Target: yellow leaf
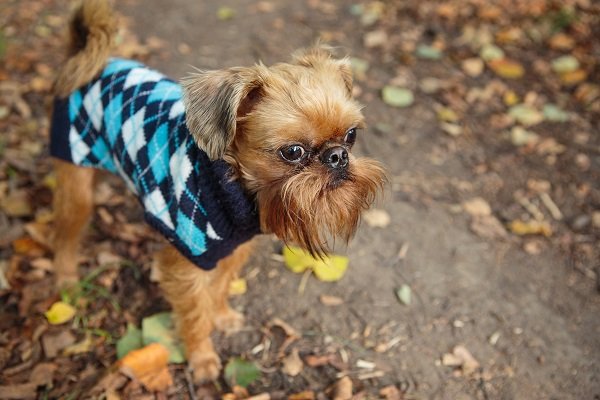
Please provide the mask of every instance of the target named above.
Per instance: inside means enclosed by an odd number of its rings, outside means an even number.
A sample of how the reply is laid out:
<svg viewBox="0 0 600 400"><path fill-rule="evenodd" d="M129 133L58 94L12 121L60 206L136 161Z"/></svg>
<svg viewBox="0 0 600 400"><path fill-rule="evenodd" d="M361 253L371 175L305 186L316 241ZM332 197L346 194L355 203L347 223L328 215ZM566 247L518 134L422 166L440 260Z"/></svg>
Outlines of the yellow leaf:
<svg viewBox="0 0 600 400"><path fill-rule="evenodd" d="M552 229L549 223L545 221L539 221L533 220L525 222L518 220L513 220L509 225L510 230L514 233L521 236L526 235L533 235L540 234L549 238L552 234Z"/></svg>
<svg viewBox="0 0 600 400"><path fill-rule="evenodd" d="M522 65L518 62L506 59L500 59L496 60L489 61L489 66L495 73L501 77L508 79L516 79L520 78L524 75L525 71Z"/></svg>
<svg viewBox="0 0 600 400"><path fill-rule="evenodd" d="M295 273L303 273L306 269L311 267L315 260L309 253L298 247L294 246L290 246L283 249L283 254L286 267Z"/></svg>
<svg viewBox="0 0 600 400"><path fill-rule="evenodd" d="M325 256L322 260L311 256L308 252L298 247L290 246L283 249L284 260L287 268L296 273L301 273L308 269L312 269L316 277L320 280L328 282L336 281L342 278L347 268L349 261L347 257L337 255Z"/></svg>
<svg viewBox="0 0 600 400"><path fill-rule="evenodd" d="M62 324L72 319L76 313L76 309L72 306L66 303L60 301L53 304L48 311L45 312L45 315L49 323L53 325L57 325Z"/></svg>
<svg viewBox="0 0 600 400"><path fill-rule="evenodd" d="M247 284L246 280L242 278L238 278L231 281L229 287L229 294L230 296L237 295L241 295L247 292Z"/></svg>
<svg viewBox="0 0 600 400"><path fill-rule="evenodd" d="M315 260L316 262L313 266L313 270L315 275L319 280L327 282L331 282L340 280L343 276L347 268L349 262L348 258L342 256L335 255L324 258L324 260Z"/></svg>

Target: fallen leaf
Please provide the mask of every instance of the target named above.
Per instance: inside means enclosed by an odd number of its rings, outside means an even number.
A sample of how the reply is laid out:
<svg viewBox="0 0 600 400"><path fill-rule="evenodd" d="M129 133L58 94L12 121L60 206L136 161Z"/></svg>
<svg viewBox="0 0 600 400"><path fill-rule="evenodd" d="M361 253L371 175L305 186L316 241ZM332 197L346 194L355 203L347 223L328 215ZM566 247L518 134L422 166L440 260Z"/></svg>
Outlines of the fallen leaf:
<svg viewBox="0 0 600 400"><path fill-rule="evenodd" d="M549 44L552 49L559 50L571 50L575 44L575 40L570 36L562 32L553 35L549 40Z"/></svg>
<svg viewBox="0 0 600 400"><path fill-rule="evenodd" d="M445 122L456 122L460 119L459 118L455 111L448 107L439 107L436 111L436 113L438 120Z"/></svg>
<svg viewBox="0 0 600 400"><path fill-rule="evenodd" d="M25 217L30 216L34 213L29 202L29 198L27 192L23 190L16 190L11 192L7 197L0 198L0 207L8 216L15 217Z"/></svg>
<svg viewBox="0 0 600 400"><path fill-rule="evenodd" d="M37 385L38 386L47 386L52 384L55 372L59 366L54 363L48 363L46 362L37 364L33 369L29 377L29 382Z"/></svg>
<svg viewBox="0 0 600 400"><path fill-rule="evenodd" d="M387 85L382 89L382 95L383 101L387 104L391 106L403 108L412 105L414 101L414 95L410 89Z"/></svg>
<svg viewBox="0 0 600 400"><path fill-rule="evenodd" d="M68 356L85 353L93 351L94 342L90 333L86 332L84 339L81 341L68 346L64 348L62 354Z"/></svg>
<svg viewBox="0 0 600 400"><path fill-rule="evenodd" d="M578 59L570 55L565 55L552 60L551 65L553 71L559 74L563 74L577 70L580 66Z"/></svg>
<svg viewBox="0 0 600 400"><path fill-rule="evenodd" d="M32 257L41 257L46 252L46 248L33 239L29 237L24 237L14 240L12 244L15 253Z"/></svg>
<svg viewBox="0 0 600 400"><path fill-rule="evenodd" d="M512 90L509 90L505 92L503 96L503 100L504 104L510 107L516 105L519 101L520 100L518 95Z"/></svg>
<svg viewBox="0 0 600 400"><path fill-rule="evenodd" d="M510 137L512 144L518 147L525 146L531 146L535 144L539 141L539 136L534 132L525 129L519 126L516 126L511 129Z"/></svg>
<svg viewBox="0 0 600 400"><path fill-rule="evenodd" d="M333 389L333 400L348 400L352 399L353 395L353 385L352 381L348 376L344 376L344 377L337 381Z"/></svg>
<svg viewBox="0 0 600 400"><path fill-rule="evenodd" d="M569 86L577 84L583 81L587 78L587 72L579 68L578 70L566 72L559 75L561 83L564 85Z"/></svg>
<svg viewBox="0 0 600 400"><path fill-rule="evenodd" d="M472 58L466 59L462 61L461 66L463 70L468 76L473 77L477 77L481 75L485 67L484 62L479 58Z"/></svg>
<svg viewBox="0 0 600 400"><path fill-rule="evenodd" d="M483 60L488 62L490 61L504 59L504 51L499 47L492 44L485 44L481 49L479 55Z"/></svg>
<svg viewBox="0 0 600 400"><path fill-rule="evenodd" d="M542 111L545 119L549 121L556 122L567 122L569 119L569 114L557 106L553 104L545 104Z"/></svg>
<svg viewBox="0 0 600 400"><path fill-rule="evenodd" d="M515 234L522 236L527 235L542 235L546 237L550 237L553 233L550 224L546 221L541 221L533 220L527 221L515 220L510 222L508 226L511 231Z"/></svg>
<svg viewBox="0 0 600 400"><path fill-rule="evenodd" d="M283 365L282 368L282 372L292 377L296 376L302 372L304 365L298 353L298 350L294 348L291 353L282 360Z"/></svg>
<svg viewBox="0 0 600 400"><path fill-rule="evenodd" d="M231 296L242 295L246 293L247 289L247 283L245 279L241 278L236 278L238 279L234 279L230 282L229 289L229 295Z"/></svg>
<svg viewBox="0 0 600 400"><path fill-rule="evenodd" d="M38 385L34 383L23 383L25 384L20 384L4 385L0 386L0 398L8 400L31 399L37 398L37 389Z"/></svg>
<svg viewBox="0 0 600 400"><path fill-rule="evenodd" d="M486 216L491 215L492 212L491 207L487 201L480 197L476 197L462 203L462 208L469 214L473 216Z"/></svg>
<svg viewBox="0 0 600 400"><path fill-rule="evenodd" d="M388 37L387 33L383 30L377 30L366 33L363 38L364 46L368 48L372 48L382 46L388 42Z"/></svg>
<svg viewBox="0 0 600 400"><path fill-rule="evenodd" d="M336 306L340 305L344 303L344 301L342 298L335 296L325 295L321 295L320 294L319 299L322 304L326 306Z"/></svg>
<svg viewBox="0 0 600 400"><path fill-rule="evenodd" d="M490 61L488 65L497 75L503 78L510 79L519 79L524 75L525 71L524 67L518 62L513 60L505 59L495 59Z"/></svg>
<svg viewBox="0 0 600 400"><path fill-rule="evenodd" d="M409 285L403 284L400 288L396 290L396 295L400 302L405 305L409 305L411 304L412 296L412 291Z"/></svg>
<svg viewBox="0 0 600 400"><path fill-rule="evenodd" d="M531 126L539 123L544 120L544 115L533 107L525 104L519 104L512 106L507 113L519 123L525 126Z"/></svg>
<svg viewBox="0 0 600 400"><path fill-rule="evenodd" d="M497 239L506 237L507 235L506 231L504 227L496 217L492 215L488 215L486 216L477 216L472 219L470 226L470 228L474 233L483 238L492 239Z"/></svg>
<svg viewBox="0 0 600 400"><path fill-rule="evenodd" d="M172 320L172 316L170 312L165 312L161 313L155 314L142 320L142 341L144 345L148 345L152 343L160 343L168 352L168 361L172 363L181 363L185 362L184 352L178 336L175 331L174 325Z"/></svg>
<svg viewBox="0 0 600 400"><path fill-rule="evenodd" d="M296 273L301 273L308 269L312 270L317 278L327 282L336 281L342 278L347 268L349 261L347 257L335 255L326 256L322 259L318 259L313 257L306 251L298 247L292 246L284 247L283 254L285 263L287 268Z"/></svg>
<svg viewBox="0 0 600 400"><path fill-rule="evenodd" d="M259 368L254 363L238 358L231 358L225 367L224 374L225 379L231 387L238 385L244 387L248 386L255 381L260 378L261 373Z"/></svg>
<svg viewBox="0 0 600 400"><path fill-rule="evenodd" d="M390 217L386 210L381 209L377 209L373 208L368 210L364 212L362 217L368 225L372 227L383 228L387 227L390 223Z"/></svg>
<svg viewBox="0 0 600 400"><path fill-rule="evenodd" d="M441 50L433 46L425 45L422 44L417 46L416 51L416 56L423 59L436 60L438 60L442 58L442 54Z"/></svg>
<svg viewBox="0 0 600 400"><path fill-rule="evenodd" d="M441 129L446 133L453 137L455 137L459 136L463 133L463 129L460 125L451 123L444 122L440 124Z"/></svg>
<svg viewBox="0 0 600 400"><path fill-rule="evenodd" d="M128 322L127 330L125 334L118 340L116 344L117 358L120 359L122 358L130 352L138 349L143 346L142 335L142 331L132 324Z"/></svg>
<svg viewBox="0 0 600 400"><path fill-rule="evenodd" d="M73 318L76 313L76 309L69 304L61 301L55 302L45 314L46 318L50 324L55 325L62 324L69 321Z"/></svg>
<svg viewBox="0 0 600 400"><path fill-rule="evenodd" d="M382 397L386 400L402 400L405 398L404 397L401 391L394 385L390 385L380 389L379 394Z"/></svg>
<svg viewBox="0 0 600 400"><path fill-rule="evenodd" d="M42 337L42 346L44 350L46 357L50 359L55 357L65 348L75 343L76 339L74 335L67 330L62 330L59 332L49 332L45 333Z"/></svg>
<svg viewBox="0 0 600 400"><path fill-rule="evenodd" d="M217 11L217 18L222 21L230 20L230 19L234 18L235 14L235 10L230 7L225 6L221 6Z"/></svg>
<svg viewBox="0 0 600 400"><path fill-rule="evenodd" d="M314 391L306 390L308 391L305 391L289 395L286 400L313 400L315 399L315 395Z"/></svg>
<svg viewBox="0 0 600 400"><path fill-rule="evenodd" d="M133 379L137 379L143 384L145 388L151 391L163 391L173 384L173 380L167 367L169 356L169 352L166 347L159 343L152 343L140 349L132 351L119 361L118 365L121 372Z"/></svg>

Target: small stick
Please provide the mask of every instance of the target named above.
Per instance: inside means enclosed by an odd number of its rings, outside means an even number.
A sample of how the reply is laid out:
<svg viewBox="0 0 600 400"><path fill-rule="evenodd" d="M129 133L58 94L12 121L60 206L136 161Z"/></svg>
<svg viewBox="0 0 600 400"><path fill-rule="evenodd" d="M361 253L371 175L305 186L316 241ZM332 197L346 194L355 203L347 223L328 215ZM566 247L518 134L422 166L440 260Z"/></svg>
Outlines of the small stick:
<svg viewBox="0 0 600 400"><path fill-rule="evenodd" d="M540 199L544 205L548 210L554 219L559 221L563 219L563 215L559 208L548 194L544 192L543 192L539 194Z"/></svg>

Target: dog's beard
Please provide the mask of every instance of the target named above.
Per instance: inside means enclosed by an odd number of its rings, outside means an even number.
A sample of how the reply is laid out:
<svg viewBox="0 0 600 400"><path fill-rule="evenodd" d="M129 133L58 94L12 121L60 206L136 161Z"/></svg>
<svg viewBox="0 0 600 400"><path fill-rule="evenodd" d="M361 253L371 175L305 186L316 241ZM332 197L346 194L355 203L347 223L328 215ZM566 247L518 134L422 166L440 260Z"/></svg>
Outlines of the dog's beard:
<svg viewBox="0 0 600 400"><path fill-rule="evenodd" d="M263 188L256 193L262 229L267 232L272 232L285 242L300 245L316 256L322 256L331 250L331 239L339 238L347 242L354 234L360 220L361 213L369 207L383 187L385 176L383 168L375 161L368 159L353 159L346 173L340 176L327 171L325 167L305 169L275 184Z"/></svg>

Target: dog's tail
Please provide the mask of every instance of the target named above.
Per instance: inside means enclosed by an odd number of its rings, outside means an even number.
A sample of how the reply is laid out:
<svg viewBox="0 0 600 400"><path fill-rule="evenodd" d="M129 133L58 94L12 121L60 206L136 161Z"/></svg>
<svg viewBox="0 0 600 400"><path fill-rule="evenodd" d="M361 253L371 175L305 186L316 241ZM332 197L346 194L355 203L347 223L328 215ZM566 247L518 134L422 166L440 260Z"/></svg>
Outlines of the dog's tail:
<svg viewBox="0 0 600 400"><path fill-rule="evenodd" d="M108 0L82 0L71 17L68 53L68 59L56 77L53 88L54 94L59 97L66 97L72 92L94 78L104 67L109 56L117 30L112 8Z"/></svg>

